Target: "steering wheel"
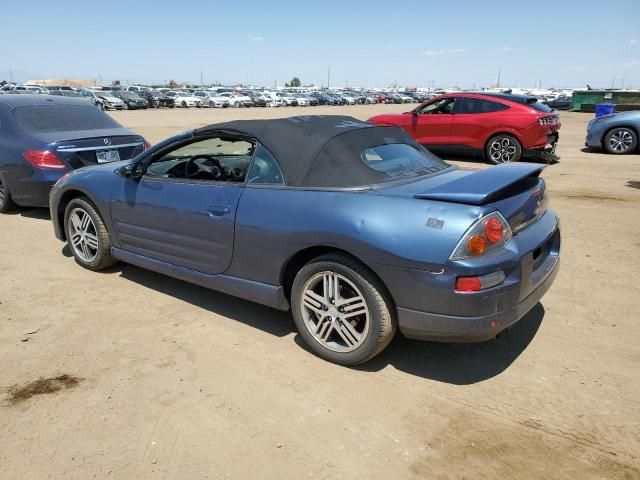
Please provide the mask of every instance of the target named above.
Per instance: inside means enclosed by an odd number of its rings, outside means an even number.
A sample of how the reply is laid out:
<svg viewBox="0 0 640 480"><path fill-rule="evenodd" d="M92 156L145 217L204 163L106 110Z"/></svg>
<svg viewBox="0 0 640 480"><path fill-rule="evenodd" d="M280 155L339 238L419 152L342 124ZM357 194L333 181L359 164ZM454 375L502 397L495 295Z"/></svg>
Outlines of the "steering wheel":
<svg viewBox="0 0 640 480"><path fill-rule="evenodd" d="M226 177L224 170L219 160L213 156L200 154L202 155L196 155L189 159L185 166L185 178L193 178L197 175L202 171L199 166L195 162L199 159L204 159L209 161L213 164L210 172L206 172L211 174L214 180L224 180Z"/></svg>

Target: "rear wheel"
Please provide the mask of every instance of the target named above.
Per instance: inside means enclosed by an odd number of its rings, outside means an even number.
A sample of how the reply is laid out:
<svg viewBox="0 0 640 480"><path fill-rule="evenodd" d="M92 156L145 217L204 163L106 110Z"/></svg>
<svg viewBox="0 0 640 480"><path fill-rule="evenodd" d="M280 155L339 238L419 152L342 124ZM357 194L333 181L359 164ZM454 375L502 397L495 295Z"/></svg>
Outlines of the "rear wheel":
<svg viewBox="0 0 640 480"><path fill-rule="evenodd" d="M0 177L0 213L7 213L12 211L16 209L16 205L13 201L10 194L8 187L2 177Z"/></svg>
<svg viewBox="0 0 640 480"><path fill-rule="evenodd" d="M514 162L519 161L522 156L522 148L519 141L514 136L506 134L501 134L493 137L489 140L485 149L485 156L491 163L498 164Z"/></svg>
<svg viewBox="0 0 640 480"><path fill-rule="evenodd" d="M396 324L391 303L384 287L377 278L364 266L346 255L338 254L329 254L314 259L299 271L294 281L291 294L293 316L300 334L310 348L319 356L332 362L344 365L356 365L367 361L382 351L392 339L396 329Z"/></svg>
<svg viewBox="0 0 640 480"><path fill-rule="evenodd" d="M77 262L85 268L97 271L113 265L118 261L111 256L111 242L106 228L95 206L85 197L79 197L71 201L65 210L64 225L68 245Z"/></svg>
<svg viewBox="0 0 640 480"><path fill-rule="evenodd" d="M604 148L608 153L620 155L634 152L638 146L638 137L635 131L626 127L619 127L611 130L605 135L604 144Z"/></svg>

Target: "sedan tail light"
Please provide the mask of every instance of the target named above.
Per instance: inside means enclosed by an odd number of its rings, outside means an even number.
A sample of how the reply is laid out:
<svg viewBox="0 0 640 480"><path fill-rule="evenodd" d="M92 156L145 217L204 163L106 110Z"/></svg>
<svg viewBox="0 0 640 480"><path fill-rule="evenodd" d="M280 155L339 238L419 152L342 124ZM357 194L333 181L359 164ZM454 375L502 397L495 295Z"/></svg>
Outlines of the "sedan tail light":
<svg viewBox="0 0 640 480"><path fill-rule="evenodd" d="M478 257L482 255L496 251L504 247L513 235L510 226L503 216L498 212L493 212L477 220L467 231L455 248L450 258L452 260L458 260Z"/></svg>
<svg viewBox="0 0 640 480"><path fill-rule="evenodd" d="M65 163L63 163L55 153L50 151L46 151L28 150L23 153L23 156L26 161L36 168L44 170L61 170L69 168Z"/></svg>

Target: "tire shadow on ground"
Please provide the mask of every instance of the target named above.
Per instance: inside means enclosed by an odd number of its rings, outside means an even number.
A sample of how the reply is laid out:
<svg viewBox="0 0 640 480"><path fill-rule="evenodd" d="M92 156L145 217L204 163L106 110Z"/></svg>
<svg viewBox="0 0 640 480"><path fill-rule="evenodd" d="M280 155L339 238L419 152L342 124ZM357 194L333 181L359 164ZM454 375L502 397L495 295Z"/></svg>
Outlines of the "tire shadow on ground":
<svg viewBox="0 0 640 480"><path fill-rule="evenodd" d="M476 383L495 377L507 369L529 345L537 333L545 314L543 305L539 303L511 328L501 333L496 339L480 343L460 344L430 342L407 339L398 332L387 349L370 361L352 369L364 372L377 372L390 365L399 370L420 377L450 384L465 385ZM118 274L124 279L173 297L211 312L240 322L278 337L283 337L297 331L290 312L283 312L258 304L124 263L119 264L97 273L108 274ZM312 354L298 333L293 340L301 347ZM65 256L71 256L67 246L62 249Z"/></svg>
<svg viewBox="0 0 640 480"><path fill-rule="evenodd" d="M121 277L150 289L163 293L208 311L243 323L247 325L278 337L284 337L295 331L295 326L289 312L283 312L258 304L189 283L161 274L121 262L110 268L99 272L106 274L119 273Z"/></svg>
<svg viewBox="0 0 640 480"><path fill-rule="evenodd" d="M510 329L501 333L496 339L480 343L462 344L427 342L408 339L398 334L386 350L367 363L357 368L364 371L378 371L390 365L397 369L420 377L456 385L467 385L487 380L498 375L507 369L529 345L535 336L542 322L545 312L543 305L539 303Z"/></svg>

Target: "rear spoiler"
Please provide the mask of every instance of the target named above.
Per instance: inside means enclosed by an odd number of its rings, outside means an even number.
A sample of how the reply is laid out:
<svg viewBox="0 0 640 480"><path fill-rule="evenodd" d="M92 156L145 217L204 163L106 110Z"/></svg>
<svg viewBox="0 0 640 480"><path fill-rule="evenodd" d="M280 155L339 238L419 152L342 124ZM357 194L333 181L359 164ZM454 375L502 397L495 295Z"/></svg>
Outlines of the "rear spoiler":
<svg viewBox="0 0 640 480"><path fill-rule="evenodd" d="M546 165L527 163L518 163L514 164L505 164L481 170L455 179L450 182L442 184L428 191L414 195L414 198L434 200L476 205L484 205L500 197L501 193L509 187L528 177L534 178L539 176Z"/></svg>

